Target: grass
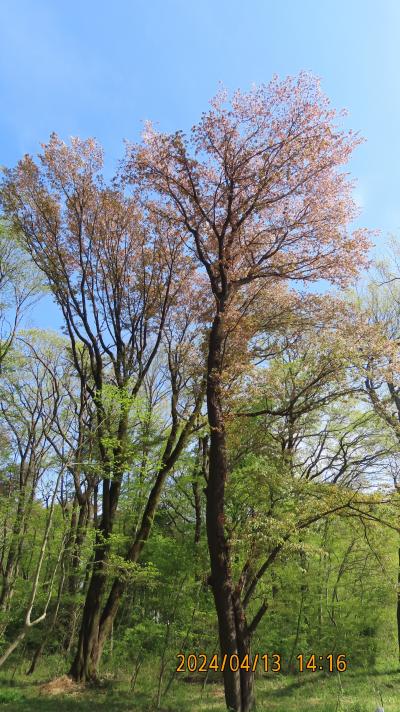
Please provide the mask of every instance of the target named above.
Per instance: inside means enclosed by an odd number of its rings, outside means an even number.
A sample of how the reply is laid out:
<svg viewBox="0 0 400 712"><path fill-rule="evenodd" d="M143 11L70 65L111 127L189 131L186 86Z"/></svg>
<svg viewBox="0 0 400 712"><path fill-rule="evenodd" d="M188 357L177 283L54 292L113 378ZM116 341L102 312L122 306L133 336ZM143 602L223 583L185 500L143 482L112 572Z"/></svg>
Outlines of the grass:
<svg viewBox="0 0 400 712"><path fill-rule="evenodd" d="M374 712L383 699L385 712L400 712L400 674L396 671L366 673L350 671L340 674L326 675L308 672L297 676L268 675L258 679L256 687L258 712ZM33 679L25 677L22 668L3 672L0 678L0 706L7 712L93 712L97 710L111 712L149 712L154 709L155 679L148 671L143 674L134 693L130 692L127 678L106 680L104 687L81 690L66 694L49 695L41 693L41 685L52 677L45 668L39 668ZM160 709L164 712L225 712L222 684L209 684L203 692L201 684L185 682L180 678L172 686L167 696L162 699Z"/></svg>

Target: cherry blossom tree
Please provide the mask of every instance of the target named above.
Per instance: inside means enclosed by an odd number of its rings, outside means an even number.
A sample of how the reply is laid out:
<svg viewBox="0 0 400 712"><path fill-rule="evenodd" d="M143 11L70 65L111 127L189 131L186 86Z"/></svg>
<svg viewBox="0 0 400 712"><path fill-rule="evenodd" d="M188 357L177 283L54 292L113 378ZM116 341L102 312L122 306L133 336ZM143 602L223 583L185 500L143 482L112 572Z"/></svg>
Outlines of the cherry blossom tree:
<svg viewBox="0 0 400 712"><path fill-rule="evenodd" d="M136 196L128 196L118 176L108 185L101 176L103 158L101 148L94 140L72 139L71 145L64 144L54 133L37 161L26 155L14 169L5 171L2 192L3 207L39 269L45 274L55 299L62 311L76 372L95 412L93 431L95 438L93 465L101 494L91 577L86 596L77 650L71 669L73 678L84 681L95 678L106 631L110 629L125 584L116 580L106 601L107 565L123 479L132 459L129 431L130 413L160 348L165 329L171 326L172 312L184 311L185 295L181 287L192 269L191 258L183 253L181 246L182 239L175 225L160 216L140 211ZM204 397L201 387L187 400L186 427L180 414L173 413L174 424L144 516L139 539L127 553L128 559L136 561L149 534L163 483L190 433ZM174 371L173 404L177 410L181 386L178 359Z"/></svg>
<svg viewBox="0 0 400 712"><path fill-rule="evenodd" d="M256 87L247 93L236 91L230 101L226 92L220 92L187 137L181 130L171 134L158 133L149 123L142 144L129 146L125 164L126 179L146 202L147 212L176 226L185 242L185 251L197 259L199 279L205 279L205 297L212 302L209 338L206 358L208 419L210 431L209 468L206 492L206 521L211 570L209 581L213 592L218 620L221 654L243 658L250 653L251 634L242 603L233 583L230 549L225 526L225 490L228 473L226 446L226 386L230 376L227 359L229 341L240 331L240 346L236 356L242 358L257 329L258 321L251 318L259 302L275 301L279 313L279 294L284 299L297 282L315 282L321 278L340 285L348 284L365 262L369 236L362 230L350 231L348 225L356 214L351 181L341 169L360 140L356 134L338 129L337 115L321 91L318 81L306 72L282 81L275 76L267 86ZM251 671L240 669L234 673L227 664L224 671L225 698L228 709L246 712L253 706L253 681Z"/></svg>

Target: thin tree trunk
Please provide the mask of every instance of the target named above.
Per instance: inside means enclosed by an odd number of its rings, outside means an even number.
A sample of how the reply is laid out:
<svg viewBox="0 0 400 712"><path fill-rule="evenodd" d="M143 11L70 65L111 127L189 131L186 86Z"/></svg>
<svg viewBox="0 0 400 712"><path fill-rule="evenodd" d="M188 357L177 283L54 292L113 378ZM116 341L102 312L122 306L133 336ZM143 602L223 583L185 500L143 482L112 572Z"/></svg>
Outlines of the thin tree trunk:
<svg viewBox="0 0 400 712"><path fill-rule="evenodd" d="M294 660L294 656L298 646L299 637L300 633L300 628L302 616L304 602L305 590L302 585L301 590L300 602L297 619L297 623L295 636L292 647L289 659L288 667L291 673L295 672Z"/></svg>
<svg viewBox="0 0 400 712"><path fill-rule="evenodd" d="M88 527L90 516L89 493L87 492L83 500L79 502L75 501L71 517L67 548L66 575L66 589L71 596L71 600L67 604L64 611L65 618L70 622L72 621L72 626L68 626L63 643L64 650L68 653L72 645L75 632L78 615L76 602L74 598L78 591L80 582L79 570L81 559L81 552ZM80 511L77 515L77 507Z"/></svg>
<svg viewBox="0 0 400 712"><path fill-rule="evenodd" d="M23 538L26 528L26 506L25 485L19 490L18 502L15 521L13 525L10 545L7 557L0 596L0 610L6 611L10 604L14 589L16 577L17 577ZM23 464L20 469L23 470Z"/></svg>
<svg viewBox="0 0 400 712"><path fill-rule="evenodd" d="M47 628L42 640L35 650L30 666L26 674L29 675L33 674L39 659L42 654L49 639L55 627L61 602L61 597L63 592L65 577L65 570L63 566L63 573L59 584L56 604L54 610L49 627Z"/></svg>
<svg viewBox="0 0 400 712"><path fill-rule="evenodd" d="M200 542L201 534L201 503L199 487L199 483L197 480L192 483L192 488L194 497L195 511L195 524L194 543L195 545Z"/></svg>
<svg viewBox="0 0 400 712"><path fill-rule="evenodd" d="M55 575L63 554L65 541L63 541L50 583L47 599L42 614L33 621L31 617L39 585L40 576L49 537L50 530L52 522L56 496L61 476L61 472L59 473L51 501L50 509L40 551L34 579L28 605L22 630L4 652L0 659L0 669L8 658L15 650L31 628L38 624L46 618L48 608L51 598Z"/></svg>
<svg viewBox="0 0 400 712"><path fill-rule="evenodd" d="M24 639L28 630L28 627L24 625L22 630L8 647L0 658L0 669L6 661L18 646L20 642Z"/></svg>
<svg viewBox="0 0 400 712"><path fill-rule="evenodd" d="M208 479L206 474L208 451L208 436L199 438L198 459L196 470L196 477L192 484L192 488L194 497L195 517L195 524L194 543L197 544L200 542L201 534L201 524L202 514L201 509L200 478L204 480Z"/></svg>
<svg viewBox="0 0 400 712"><path fill-rule="evenodd" d="M164 676L166 664L166 656L170 633L171 626L169 621L167 621L166 628L166 632L164 642L163 650L161 655L160 666L159 670L157 691L156 700L156 708L159 709L161 703L162 691L162 684Z"/></svg>
<svg viewBox="0 0 400 712"><path fill-rule="evenodd" d="M133 671L130 682L130 692L134 692L139 672L143 663L143 659L141 654L140 652L136 659Z"/></svg>

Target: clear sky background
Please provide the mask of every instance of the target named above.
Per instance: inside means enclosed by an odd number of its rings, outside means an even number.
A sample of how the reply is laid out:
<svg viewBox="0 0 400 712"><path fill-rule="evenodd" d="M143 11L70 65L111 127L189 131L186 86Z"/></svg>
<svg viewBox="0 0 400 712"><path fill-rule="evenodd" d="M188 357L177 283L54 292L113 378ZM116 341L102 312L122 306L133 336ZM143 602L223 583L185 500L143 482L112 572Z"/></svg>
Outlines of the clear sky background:
<svg viewBox="0 0 400 712"><path fill-rule="evenodd" d="M283 76L307 69L321 77L323 88L336 108L348 109L347 126L360 131L367 141L357 149L349 168L357 183L356 198L362 210L358 224L381 231L374 253L382 252L387 234L400 234L400 0L135 0L0 0L0 164L11 166L26 152L36 152L54 130L66 141L72 135L95 136L105 147L107 173L111 173L123 150L123 139L138 140L145 119L153 119L162 130L188 129L196 121L221 82L230 89L249 88L252 83L268 82L273 72ZM47 299L33 316L35 324L47 327L60 323L55 310Z"/></svg>

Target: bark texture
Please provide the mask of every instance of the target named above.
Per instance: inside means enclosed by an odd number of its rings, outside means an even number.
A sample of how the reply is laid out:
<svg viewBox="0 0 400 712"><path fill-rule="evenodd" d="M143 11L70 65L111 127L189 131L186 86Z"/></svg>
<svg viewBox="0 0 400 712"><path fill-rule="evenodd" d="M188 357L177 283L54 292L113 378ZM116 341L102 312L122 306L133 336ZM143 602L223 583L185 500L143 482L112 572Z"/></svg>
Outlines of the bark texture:
<svg viewBox="0 0 400 712"><path fill-rule="evenodd" d="M211 567L210 585L212 589L217 613L221 656L227 656L238 655L240 662L246 654L250 656L250 637L247 627L244 610L239 596L235 590L232 576L229 545L225 530L225 516L224 511L225 489L228 472L226 449L226 433L223 413L221 388L224 334L224 316L220 311L215 317L210 334L207 370L207 405L210 430L209 471L206 493L206 514L207 536ZM223 673L224 677L225 697L227 708L236 712L249 712L253 705L253 676L250 670L232 671L230 665L226 665Z"/></svg>

